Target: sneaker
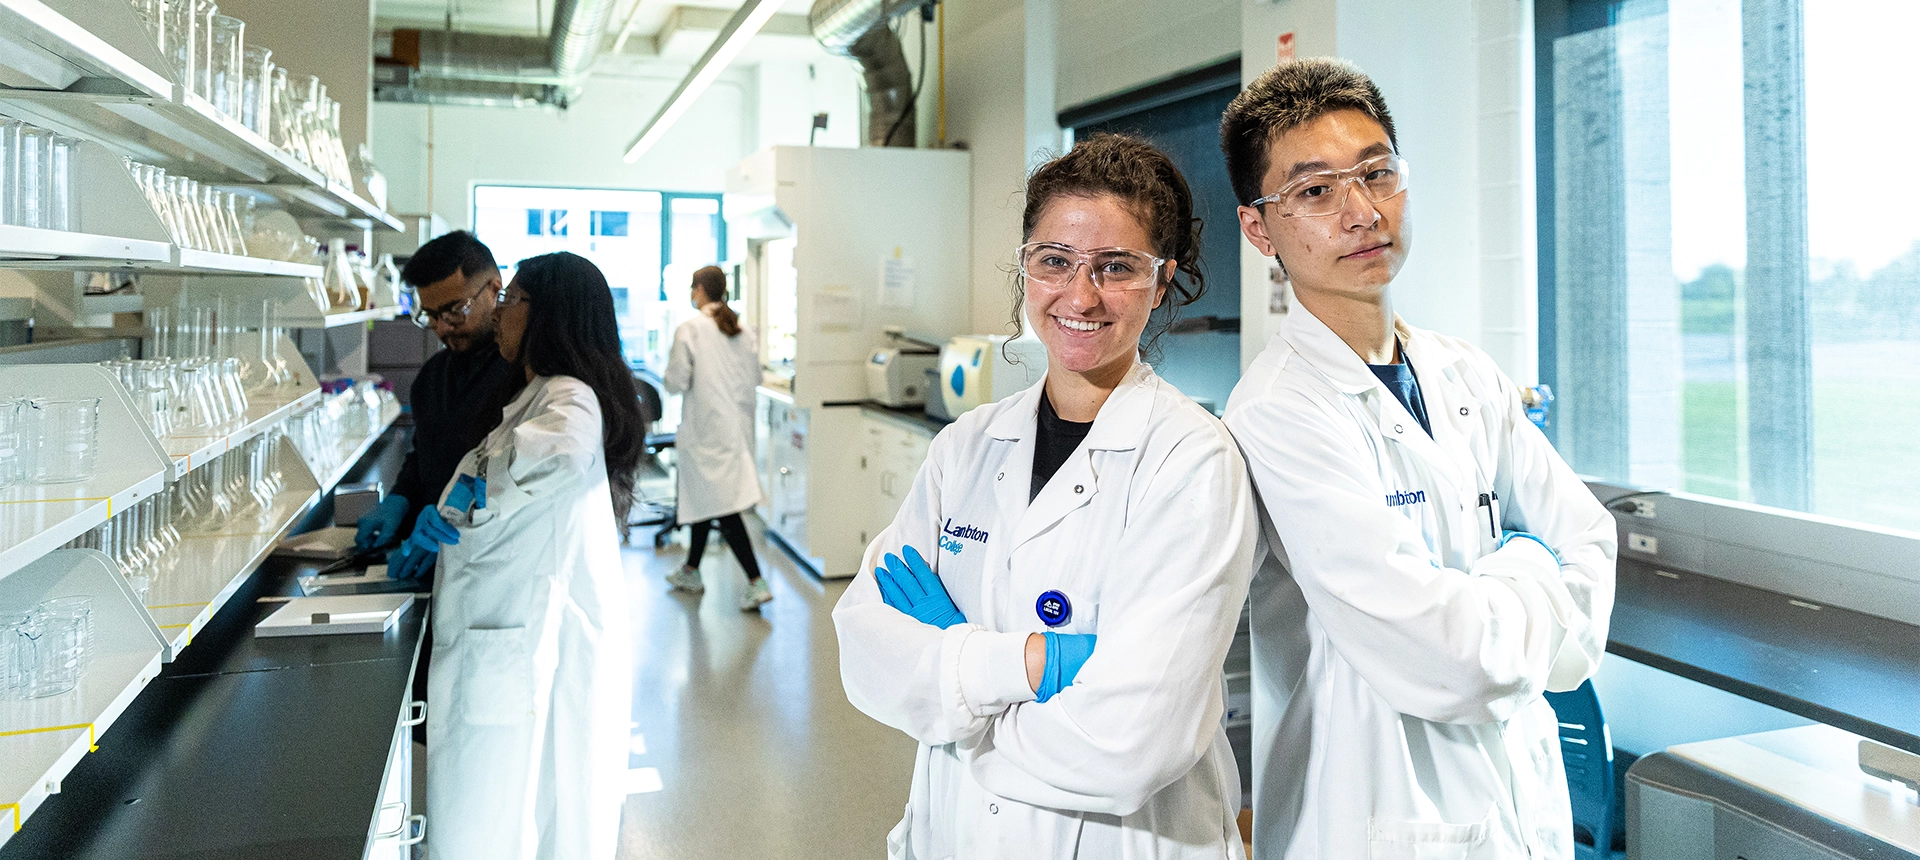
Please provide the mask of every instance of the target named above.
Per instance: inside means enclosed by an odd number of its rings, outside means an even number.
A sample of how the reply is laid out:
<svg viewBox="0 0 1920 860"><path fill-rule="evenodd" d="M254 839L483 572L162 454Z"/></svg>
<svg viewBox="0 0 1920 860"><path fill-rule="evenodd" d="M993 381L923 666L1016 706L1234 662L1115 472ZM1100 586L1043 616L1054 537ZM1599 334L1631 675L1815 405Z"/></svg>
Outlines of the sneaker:
<svg viewBox="0 0 1920 860"><path fill-rule="evenodd" d="M741 611L755 611L762 605L773 599L765 579L761 578L750 583L748 588L741 598L739 603Z"/></svg>
<svg viewBox="0 0 1920 860"><path fill-rule="evenodd" d="M666 576L667 582L676 590L691 594L701 594L705 589L698 569L683 565L673 573Z"/></svg>

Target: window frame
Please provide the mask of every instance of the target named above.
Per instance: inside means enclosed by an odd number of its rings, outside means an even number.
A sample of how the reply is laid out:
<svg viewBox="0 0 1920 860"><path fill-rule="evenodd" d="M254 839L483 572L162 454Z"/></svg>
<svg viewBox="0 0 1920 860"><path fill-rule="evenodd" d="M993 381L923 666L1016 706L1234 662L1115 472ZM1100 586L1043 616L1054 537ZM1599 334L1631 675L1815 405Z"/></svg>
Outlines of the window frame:
<svg viewBox="0 0 1920 860"><path fill-rule="evenodd" d="M1603 502L1619 501L1608 508L1620 529L1620 558L1734 582L1920 626L1920 573L1909 561L1920 556L1920 532L1801 511L1586 476L1585 480ZM1555 154L1554 43L1558 38L1620 23L1625 0L1534 0L1534 118L1536 178L1539 376L1542 382L1560 388L1558 313L1558 221ZM1637 551L1628 544L1631 534L1657 537L1658 553ZM1810 475L1812 450L1794 467ZM1656 502L1642 507L1625 503L1628 496ZM1548 428L1549 438L1559 446L1558 424Z"/></svg>

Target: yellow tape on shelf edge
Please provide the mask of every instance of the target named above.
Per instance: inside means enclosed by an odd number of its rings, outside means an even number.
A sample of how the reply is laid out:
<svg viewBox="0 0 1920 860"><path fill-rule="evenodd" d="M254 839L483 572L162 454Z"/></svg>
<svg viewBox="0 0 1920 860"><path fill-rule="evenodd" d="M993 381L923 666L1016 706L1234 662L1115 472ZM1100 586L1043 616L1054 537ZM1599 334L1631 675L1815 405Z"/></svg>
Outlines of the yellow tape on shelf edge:
<svg viewBox="0 0 1920 860"><path fill-rule="evenodd" d="M88 752L98 752L95 724L89 723L87 724L75 724L28 729L0 731L0 737L18 736L72 730L86 729L88 736Z"/></svg>

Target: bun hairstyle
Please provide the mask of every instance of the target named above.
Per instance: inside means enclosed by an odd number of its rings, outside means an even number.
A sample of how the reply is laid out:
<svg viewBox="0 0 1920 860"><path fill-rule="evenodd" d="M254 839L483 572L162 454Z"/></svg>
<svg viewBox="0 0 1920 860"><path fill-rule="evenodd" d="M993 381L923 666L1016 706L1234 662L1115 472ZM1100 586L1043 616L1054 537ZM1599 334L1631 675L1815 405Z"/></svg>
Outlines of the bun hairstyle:
<svg viewBox="0 0 1920 860"><path fill-rule="evenodd" d="M1163 281L1171 301L1160 321L1151 325L1142 353L1151 355L1157 342L1177 318L1179 308L1196 302L1206 291L1200 257L1202 221L1193 215L1193 195L1186 180L1165 152L1136 136L1103 132L1076 142L1070 151L1040 166L1028 178L1022 224L1022 242L1030 241L1035 225L1048 205L1063 197L1089 198L1110 194L1127 204L1155 246L1147 251L1178 265ZM1013 322L1016 334L1022 330L1025 284L1015 277Z"/></svg>
<svg viewBox="0 0 1920 860"><path fill-rule="evenodd" d="M727 285L724 271L716 266L707 266L695 271L692 276L693 286L700 291L702 306L715 303L719 304L712 316L721 332L729 338L736 336L742 331L737 313L726 305Z"/></svg>

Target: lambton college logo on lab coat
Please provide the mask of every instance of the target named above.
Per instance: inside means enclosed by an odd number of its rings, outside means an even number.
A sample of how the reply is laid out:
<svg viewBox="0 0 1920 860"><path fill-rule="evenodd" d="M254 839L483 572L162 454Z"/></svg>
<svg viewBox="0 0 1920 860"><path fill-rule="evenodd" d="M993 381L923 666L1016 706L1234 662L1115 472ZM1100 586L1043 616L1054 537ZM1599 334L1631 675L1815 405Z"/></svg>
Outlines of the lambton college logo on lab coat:
<svg viewBox="0 0 1920 860"><path fill-rule="evenodd" d="M944 524L939 542L941 549L957 555L963 550L962 540L969 540L984 544L988 539L989 533L971 525L955 526L949 517Z"/></svg>
<svg viewBox="0 0 1920 860"><path fill-rule="evenodd" d="M1390 507L1398 507L1427 502L1424 490L1411 492L1398 492L1386 494L1386 504Z"/></svg>

